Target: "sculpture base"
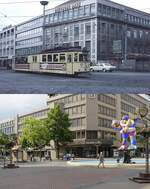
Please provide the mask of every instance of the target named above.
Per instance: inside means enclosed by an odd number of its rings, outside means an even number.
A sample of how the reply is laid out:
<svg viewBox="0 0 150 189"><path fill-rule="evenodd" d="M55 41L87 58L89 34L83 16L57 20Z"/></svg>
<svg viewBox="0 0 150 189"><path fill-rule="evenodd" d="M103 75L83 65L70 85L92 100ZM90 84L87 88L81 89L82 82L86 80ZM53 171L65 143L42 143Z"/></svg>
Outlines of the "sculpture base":
<svg viewBox="0 0 150 189"><path fill-rule="evenodd" d="M13 169L18 168L20 167L14 164L8 164L4 166L3 165L3 169Z"/></svg>
<svg viewBox="0 0 150 189"><path fill-rule="evenodd" d="M138 183L150 183L150 173L139 173L139 177L136 177L130 178L128 179Z"/></svg>

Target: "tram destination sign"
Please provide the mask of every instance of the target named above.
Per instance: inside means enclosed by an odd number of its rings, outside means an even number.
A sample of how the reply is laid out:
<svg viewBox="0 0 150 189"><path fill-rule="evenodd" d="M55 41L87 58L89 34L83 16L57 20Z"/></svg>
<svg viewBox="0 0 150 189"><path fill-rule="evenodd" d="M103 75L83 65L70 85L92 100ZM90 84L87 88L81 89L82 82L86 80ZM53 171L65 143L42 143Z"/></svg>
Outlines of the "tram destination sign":
<svg viewBox="0 0 150 189"><path fill-rule="evenodd" d="M55 8L55 12L59 12L71 9L80 7L81 5L81 1L75 1L71 3L67 3L59 6Z"/></svg>

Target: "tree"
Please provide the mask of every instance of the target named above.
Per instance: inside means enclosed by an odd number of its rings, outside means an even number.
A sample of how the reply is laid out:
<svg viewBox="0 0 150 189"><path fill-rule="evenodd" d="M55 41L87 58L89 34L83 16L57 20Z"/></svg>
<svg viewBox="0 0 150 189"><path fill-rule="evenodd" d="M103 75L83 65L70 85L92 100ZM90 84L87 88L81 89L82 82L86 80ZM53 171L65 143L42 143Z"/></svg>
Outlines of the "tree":
<svg viewBox="0 0 150 189"><path fill-rule="evenodd" d="M5 152L8 151L10 152L10 164L12 164L12 149L15 145L17 142L17 138L15 134L11 135L7 135L1 132L0 133L0 145L3 152L4 152L5 149ZM5 162L4 163L5 165Z"/></svg>
<svg viewBox="0 0 150 189"><path fill-rule="evenodd" d="M8 142L8 136L2 132L0 130L0 142L1 150L4 146L5 147Z"/></svg>
<svg viewBox="0 0 150 189"><path fill-rule="evenodd" d="M56 156L59 160L60 147L62 144L62 146L66 144L67 143L72 141L72 133L69 129L71 125L68 115L63 111L61 109L59 105L55 105L53 109L51 109L46 120L45 119L45 123L49 131L50 137L54 142L55 147L56 151Z"/></svg>
<svg viewBox="0 0 150 189"><path fill-rule="evenodd" d="M24 125L23 132L20 138L20 142L23 149L26 149L30 147L34 149L39 149L41 153L41 150L44 146L48 145L50 141L50 137L49 132L47 128L44 124L44 122L43 120L39 120L34 118L29 118L25 120ZM41 154L40 155L40 160L41 158Z"/></svg>

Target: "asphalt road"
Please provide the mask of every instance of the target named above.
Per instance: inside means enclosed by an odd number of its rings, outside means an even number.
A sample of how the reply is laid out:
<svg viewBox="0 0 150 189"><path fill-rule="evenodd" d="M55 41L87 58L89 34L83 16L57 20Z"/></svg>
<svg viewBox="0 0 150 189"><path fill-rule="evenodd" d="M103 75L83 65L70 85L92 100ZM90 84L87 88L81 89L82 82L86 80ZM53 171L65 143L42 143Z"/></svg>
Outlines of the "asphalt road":
<svg viewBox="0 0 150 189"><path fill-rule="evenodd" d="M108 168L100 168L80 167L37 167L33 168L22 168L11 170L4 170L0 169L0 188L3 189L125 189L129 188L136 189L150 189L150 184L138 184L128 180L129 177L137 176L140 170L123 169L115 168L110 169Z"/></svg>
<svg viewBox="0 0 150 189"><path fill-rule="evenodd" d="M24 73L8 71L0 71L0 93L7 94L13 94L18 93L16 94L26 93L24 94L31 93L37 94L58 93L150 93L150 73L140 73L124 72L102 73L91 73L91 75L74 78L75 77L70 77L54 75L49 75L28 73Z"/></svg>

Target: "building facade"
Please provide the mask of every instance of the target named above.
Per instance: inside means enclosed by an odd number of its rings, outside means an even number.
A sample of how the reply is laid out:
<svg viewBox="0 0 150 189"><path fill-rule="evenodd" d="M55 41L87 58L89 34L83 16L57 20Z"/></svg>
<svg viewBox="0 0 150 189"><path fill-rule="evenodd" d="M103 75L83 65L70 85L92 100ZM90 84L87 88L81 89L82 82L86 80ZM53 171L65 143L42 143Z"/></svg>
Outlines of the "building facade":
<svg viewBox="0 0 150 189"><path fill-rule="evenodd" d="M17 127L18 123L18 120L16 115L16 118L5 120L1 121L0 124L0 131L7 135L18 134L18 128L17 130L18 125Z"/></svg>
<svg viewBox="0 0 150 189"><path fill-rule="evenodd" d="M42 51L43 37L42 39L43 31L42 27L43 25L43 18L44 17L40 16L33 19L20 24L16 26L16 57L20 57L23 58L18 60L24 62L26 57L31 54L39 53ZM19 63L21 63L20 61Z"/></svg>
<svg viewBox="0 0 150 189"><path fill-rule="evenodd" d="M99 151L103 151L106 157L112 157L114 150L120 146L119 140L120 134L115 132L111 125L113 120L120 120L122 116L129 114L132 118L138 107L146 106L150 109L150 101L142 96L133 94L83 94L67 94L65 95L57 95L49 98L47 103L48 107L46 108L23 115L19 115L14 119L4 122L4 121L0 123L0 128L3 132L7 134L11 134L15 133L19 136L21 136L24 125L24 120L30 117L34 117L38 119L42 119L46 118L49 110L54 107L55 104L59 104L61 106L62 110L66 112L69 116L71 123L70 129L73 134L73 142L69 143L67 147L65 148L65 152L74 153L78 157L96 157ZM55 152L54 145L52 142L49 149L52 153L52 157L55 158ZM21 154L24 153L20 149ZM119 139L114 141L114 138Z"/></svg>
<svg viewBox="0 0 150 189"><path fill-rule="evenodd" d="M150 14L106 0L80 0L72 1L72 0L53 8L55 9L47 10L46 13L45 26L43 27L43 19L42 15L26 22L22 23L17 26L16 37L16 57L26 57L27 55L41 52L44 39L45 49L50 49L61 46L64 47L73 46L77 46L86 47L89 51L89 57L92 63L96 63L100 61L105 60L109 61L115 64L120 63L127 60L138 60L142 59L143 62L149 59L150 45ZM150 69L148 63L145 69ZM45 35L43 38L43 28Z"/></svg>
<svg viewBox="0 0 150 189"><path fill-rule="evenodd" d="M113 141L113 138L119 138L119 132L117 136L116 133L112 128L111 125L114 119L120 120L122 116L128 114L133 117L135 112L138 107L150 106L150 102L142 97L138 95L126 94L119 94L115 95L111 94L87 94L89 95L81 94L74 95L60 95L51 98L48 102L49 107L52 108L56 102L64 107L64 111L69 114L69 118L71 119L72 124L70 129L73 133L74 139L68 150L80 157L95 157L99 151L104 151L106 157L110 157L113 156L113 149L117 149L120 144L116 141Z"/></svg>
<svg viewBox="0 0 150 189"><path fill-rule="evenodd" d="M16 30L15 27L10 25L11 26L9 26L5 28L4 27L2 31L0 31L0 69L3 68L7 69L11 69L13 60L14 60L15 56L15 42L16 38L15 33Z"/></svg>

